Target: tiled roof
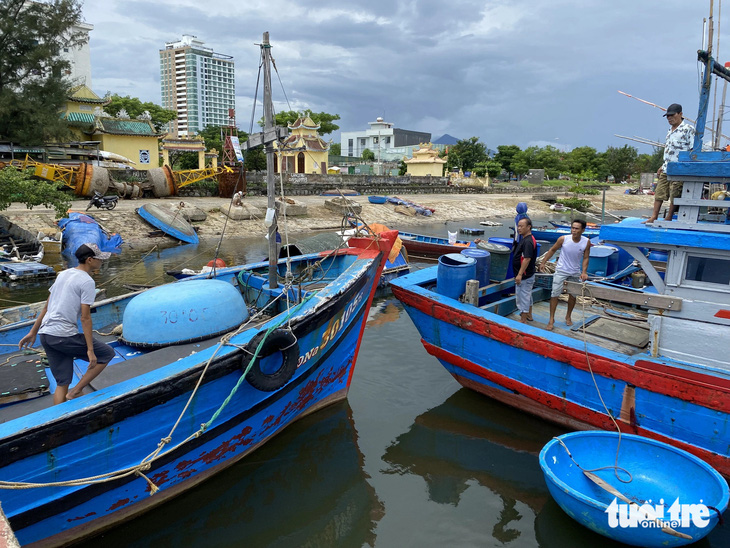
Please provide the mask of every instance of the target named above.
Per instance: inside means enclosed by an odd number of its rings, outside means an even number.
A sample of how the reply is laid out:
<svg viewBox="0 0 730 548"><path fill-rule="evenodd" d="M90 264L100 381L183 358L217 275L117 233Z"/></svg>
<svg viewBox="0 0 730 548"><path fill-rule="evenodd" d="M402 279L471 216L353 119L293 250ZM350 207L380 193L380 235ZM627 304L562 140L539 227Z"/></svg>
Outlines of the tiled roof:
<svg viewBox="0 0 730 548"><path fill-rule="evenodd" d="M313 129L315 130L320 128L321 126L317 124L309 117L300 117L292 124L288 124L288 129L296 129L300 128Z"/></svg>
<svg viewBox="0 0 730 548"><path fill-rule="evenodd" d="M93 125L95 121L95 116L89 113L73 112L66 112L61 115L66 121L74 125Z"/></svg>
<svg viewBox="0 0 730 548"><path fill-rule="evenodd" d="M96 132L121 135L131 135L157 137L165 134L157 132L149 121L145 120L118 119L114 118L98 118L96 124Z"/></svg>
<svg viewBox="0 0 730 548"><path fill-rule="evenodd" d="M85 85L80 85L70 89L68 99L74 102L105 105L111 101L107 98L101 98Z"/></svg>

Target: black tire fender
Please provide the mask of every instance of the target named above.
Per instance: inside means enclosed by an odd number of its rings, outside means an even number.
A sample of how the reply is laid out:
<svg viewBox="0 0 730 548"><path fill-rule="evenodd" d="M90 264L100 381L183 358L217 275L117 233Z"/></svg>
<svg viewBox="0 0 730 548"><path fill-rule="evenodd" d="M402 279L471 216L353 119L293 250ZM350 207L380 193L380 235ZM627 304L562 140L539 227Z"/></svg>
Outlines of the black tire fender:
<svg viewBox="0 0 730 548"><path fill-rule="evenodd" d="M282 387L289 381L296 371L299 357L299 349L298 340L291 331L279 328L271 332L265 340L261 350L246 376L246 380L256 389L266 392L272 392ZM266 334L266 330L256 334L247 346L247 352L244 352L241 362L241 368L245 370L262 339ZM277 370L270 374L261 370L261 359L277 353L281 354L281 365Z"/></svg>

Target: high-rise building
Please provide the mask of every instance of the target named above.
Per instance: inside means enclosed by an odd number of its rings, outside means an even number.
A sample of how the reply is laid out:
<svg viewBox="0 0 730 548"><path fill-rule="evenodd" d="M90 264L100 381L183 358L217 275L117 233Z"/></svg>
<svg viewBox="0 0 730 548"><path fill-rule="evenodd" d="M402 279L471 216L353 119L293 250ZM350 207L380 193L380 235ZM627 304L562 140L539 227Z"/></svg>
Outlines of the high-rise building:
<svg viewBox="0 0 730 548"><path fill-rule="evenodd" d="M183 35L182 40L166 43L165 49L160 50L161 95L163 108L177 111L178 119L170 124L169 130L173 135L184 136L196 134L208 126L226 126L229 121L229 109L235 109L235 85L234 64L233 57L213 52L213 49L205 47L204 43L191 35Z"/></svg>
<svg viewBox="0 0 730 548"><path fill-rule="evenodd" d="M84 41L76 47L63 47L61 53L61 58L69 62L69 67L66 73L74 86L81 85L85 85L90 88L92 87L91 78L90 48L89 43L89 35L95 26L85 22L81 22L71 28L73 33L83 33L85 37Z"/></svg>

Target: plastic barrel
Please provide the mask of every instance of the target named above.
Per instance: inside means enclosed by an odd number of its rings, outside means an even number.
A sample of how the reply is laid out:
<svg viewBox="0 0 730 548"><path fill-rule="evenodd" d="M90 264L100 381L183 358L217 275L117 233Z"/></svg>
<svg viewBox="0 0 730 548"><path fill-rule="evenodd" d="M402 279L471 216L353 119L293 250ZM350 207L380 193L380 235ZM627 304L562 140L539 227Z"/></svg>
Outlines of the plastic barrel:
<svg viewBox="0 0 730 548"><path fill-rule="evenodd" d="M482 287L489 285L490 281L491 257L489 251L477 248L468 248L461 251L461 255L474 258L476 261L476 278L479 282L479 286Z"/></svg>
<svg viewBox="0 0 730 548"><path fill-rule="evenodd" d="M513 278L514 276L512 265L512 260L513 256L512 253L514 241L510 238L492 237L488 239L488 243L498 244L504 246L508 248L510 252L507 263L504 276L503 278L498 278L495 274L495 279L500 280L500 281L506 279Z"/></svg>
<svg viewBox="0 0 730 548"><path fill-rule="evenodd" d="M615 273L619 270L619 248L615 246L605 246L614 250L612 254L608 258L608 266L607 275L611 275Z"/></svg>
<svg viewBox="0 0 730 548"><path fill-rule="evenodd" d="M613 255L616 250L612 247L604 245L599 245L590 247L590 256L588 266L588 273L599 276L604 276L608 275L609 269L609 258Z"/></svg>
<svg viewBox="0 0 730 548"><path fill-rule="evenodd" d="M510 261L510 248L500 244L481 241L477 244L478 248L490 252L490 271L488 276L490 280L501 281L506 279L507 272Z"/></svg>
<svg viewBox="0 0 730 548"><path fill-rule="evenodd" d="M476 279L476 273L477 263L476 259L457 253L453 253L440 256L437 272L437 293L444 296L457 299L465 292L466 286L466 282L471 279Z"/></svg>

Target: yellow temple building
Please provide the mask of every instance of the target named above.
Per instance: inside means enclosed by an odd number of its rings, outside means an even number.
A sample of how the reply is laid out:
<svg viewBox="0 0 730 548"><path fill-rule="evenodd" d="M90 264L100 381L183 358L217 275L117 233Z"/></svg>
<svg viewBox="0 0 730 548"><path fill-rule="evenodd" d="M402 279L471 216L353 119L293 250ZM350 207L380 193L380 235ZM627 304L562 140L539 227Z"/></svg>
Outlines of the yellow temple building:
<svg viewBox="0 0 730 548"><path fill-rule="evenodd" d="M100 97L84 84L71 89L65 111L60 114L67 122L75 139L79 141L100 141L99 149L116 154L129 159L133 168L141 170L147 170L159 167L159 139L166 134L157 132L150 119L142 116L137 119L131 119L127 117L113 117L104 112L103 108L109 101Z"/></svg>
<svg viewBox="0 0 730 548"><path fill-rule="evenodd" d="M446 163L446 159L438 158L439 151L433 148L432 143L420 144L417 150L414 146L413 153L413 158L403 160L407 166L407 174L414 176L428 176L441 177L443 174L443 167Z"/></svg>
<svg viewBox="0 0 730 548"><path fill-rule="evenodd" d="M329 144L320 137L318 133L319 125L312 121L310 117L300 117L292 124L287 125L292 132L282 145L274 144L276 150L274 170L279 173L279 164L281 164L281 170L285 173L316 173L327 174Z"/></svg>

